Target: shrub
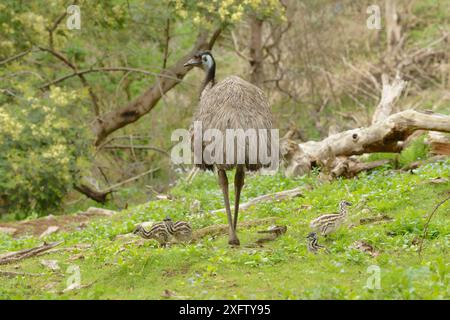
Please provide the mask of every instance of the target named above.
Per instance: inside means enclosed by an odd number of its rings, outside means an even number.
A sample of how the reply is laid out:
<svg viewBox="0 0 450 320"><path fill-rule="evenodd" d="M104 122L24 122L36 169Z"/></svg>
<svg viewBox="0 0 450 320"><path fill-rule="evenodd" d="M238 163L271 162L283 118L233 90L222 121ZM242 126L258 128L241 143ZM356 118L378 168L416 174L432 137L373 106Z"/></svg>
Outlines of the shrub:
<svg viewBox="0 0 450 320"><path fill-rule="evenodd" d="M83 130L73 124L73 115L82 96L77 94L73 91L64 91L58 87L53 87L49 92L38 98L39 94L30 89L25 84L19 85L19 90L13 99L0 100L0 195L3 200L3 206L10 211L41 212L59 205L63 197L77 179L87 150L87 140Z"/></svg>

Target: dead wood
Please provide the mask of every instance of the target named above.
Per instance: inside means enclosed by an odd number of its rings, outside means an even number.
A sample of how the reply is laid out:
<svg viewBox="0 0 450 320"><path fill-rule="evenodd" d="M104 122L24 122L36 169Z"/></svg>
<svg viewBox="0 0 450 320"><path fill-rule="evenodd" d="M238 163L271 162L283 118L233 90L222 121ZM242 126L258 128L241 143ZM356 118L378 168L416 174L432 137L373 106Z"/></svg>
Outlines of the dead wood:
<svg viewBox="0 0 450 320"><path fill-rule="evenodd" d="M229 224L221 224L219 225L214 225L210 226L200 229L194 231L193 234L192 241L196 241L202 238L209 236L227 235L229 230ZM261 225L266 224L274 223L277 218L275 217L268 217L270 218L256 219L258 220L245 221L238 224L239 229L245 228L249 228Z"/></svg>
<svg viewBox="0 0 450 320"><path fill-rule="evenodd" d="M429 134L427 140L431 148L431 152L432 154L441 155L445 155L450 156L450 136L446 134L439 132L429 132Z"/></svg>
<svg viewBox="0 0 450 320"><path fill-rule="evenodd" d="M380 222L385 221L389 221L393 220L392 218L386 215L377 215L379 216L365 218L361 218L360 220L360 224L362 225L367 224Z"/></svg>
<svg viewBox="0 0 450 320"><path fill-rule="evenodd" d="M387 76L383 76L383 84L380 102L373 117L372 126L358 128L331 135L321 141L310 141L298 144L288 139L282 139L280 145L286 168L286 174L291 176L306 174L315 166L320 166L332 176L352 176L364 170L368 170L383 164L382 162L368 164L364 164L355 159L351 160L347 157L368 153L381 152L390 152L397 153L403 150L406 140L415 132L421 130L427 131L450 132L450 116L412 110L406 110L390 115L395 101L401 94L407 83L397 76L391 84L387 81Z"/></svg>
<svg viewBox="0 0 450 320"><path fill-rule="evenodd" d="M350 158L344 157L337 157L332 164L332 169L330 172L332 177L338 177L343 176L349 178L353 177L364 171L368 171L379 167L391 162L391 161L387 159L369 162L362 162L355 158L349 157Z"/></svg>
<svg viewBox="0 0 450 320"><path fill-rule="evenodd" d="M430 214L428 215L427 220L425 224L423 233L421 239L419 240L420 242L418 253L419 257L422 257L423 245L425 239L427 235L429 224L431 220L439 208L441 206L450 199L450 190L448 193L448 196L443 200L438 203Z"/></svg>
<svg viewBox="0 0 450 320"><path fill-rule="evenodd" d="M442 155L437 155L439 156L434 156L424 160L421 160L413 162L401 168L401 170L406 171L417 169L417 168L426 164L438 162L444 160L449 157Z"/></svg>
<svg viewBox="0 0 450 320"><path fill-rule="evenodd" d="M32 273L22 272L10 271L6 271L0 270L0 276L12 277L21 276L45 276L45 274L39 273Z"/></svg>
<svg viewBox="0 0 450 320"><path fill-rule="evenodd" d="M106 202L107 195L111 193L113 191L110 191L106 193L96 190L84 184L74 185L74 189L79 192L83 194L89 198L99 203L103 204L107 203Z"/></svg>
<svg viewBox="0 0 450 320"><path fill-rule="evenodd" d="M41 252L36 255L37 256L41 256L55 253L64 252L69 252L81 250L85 250L91 248L91 244L79 244L70 247L56 248Z"/></svg>
<svg viewBox="0 0 450 320"><path fill-rule="evenodd" d="M294 188L294 189L282 191L280 192L264 195L254 198L245 203L240 204L239 209L240 210L244 210L258 203L270 201L278 201L280 200L302 196L301 188ZM211 211L212 214L215 214L225 212L225 208L220 209Z"/></svg>
<svg viewBox="0 0 450 320"><path fill-rule="evenodd" d="M51 249L57 246L62 243L64 242L62 241L57 241L59 242L48 243L48 244L44 242L42 245L29 249L20 250L20 251L11 252L0 255L0 265L12 263L28 258L33 257L41 253Z"/></svg>
<svg viewBox="0 0 450 320"><path fill-rule="evenodd" d="M264 243L276 240L279 237L287 232L287 226L273 226L266 230L262 230L258 231L258 233L263 234L269 234L268 236L261 238L257 239L255 243L259 245L260 245Z"/></svg>
<svg viewBox="0 0 450 320"><path fill-rule="evenodd" d="M74 189L91 199L102 204L106 204L107 197L110 193L114 192L118 188L123 185L134 181L144 176L155 172L161 169L159 168L155 168L149 170L130 178L115 184L103 190L96 190L84 184L76 185L75 184Z"/></svg>

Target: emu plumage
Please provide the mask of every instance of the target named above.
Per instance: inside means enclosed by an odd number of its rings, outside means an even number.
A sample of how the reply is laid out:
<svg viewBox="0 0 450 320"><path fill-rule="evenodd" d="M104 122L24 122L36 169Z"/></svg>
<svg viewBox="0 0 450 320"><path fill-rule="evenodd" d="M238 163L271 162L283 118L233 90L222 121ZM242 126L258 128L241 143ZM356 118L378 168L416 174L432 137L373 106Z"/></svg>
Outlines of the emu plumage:
<svg viewBox="0 0 450 320"><path fill-rule="evenodd" d="M196 165L202 169L217 169L219 182L223 193L229 226L229 245L240 245L236 232L241 191L244 184L245 170L253 171L269 165L259 159L259 149L263 148L267 151L271 151L270 130L272 126L272 118L269 103L262 90L254 85L236 76L229 76L216 84L215 77L215 60L209 51L196 53L184 66L194 66L202 68L206 74L201 93L198 110L194 117L194 121L200 121L202 125L202 134L209 129L218 129L225 138L227 129L240 129L244 130L253 129L257 132L262 129L266 131L266 140L257 139L256 149L258 153L256 164L249 160L249 142L245 139L245 163L238 163L236 148L233 156L228 155L233 161L227 161L225 146L223 150L223 163L207 163L203 162ZM235 197L234 218L232 217L229 200L227 170L232 169L236 168L234 184L235 188ZM202 149L206 146L203 144Z"/></svg>

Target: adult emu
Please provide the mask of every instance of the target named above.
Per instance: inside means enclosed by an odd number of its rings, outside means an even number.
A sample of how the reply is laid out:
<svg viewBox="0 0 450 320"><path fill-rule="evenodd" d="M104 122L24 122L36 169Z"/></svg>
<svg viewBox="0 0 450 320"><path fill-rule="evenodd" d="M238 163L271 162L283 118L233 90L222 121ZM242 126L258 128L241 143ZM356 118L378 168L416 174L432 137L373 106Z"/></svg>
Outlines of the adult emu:
<svg viewBox="0 0 450 320"><path fill-rule="evenodd" d="M248 132L247 129L255 129L257 141L255 152L255 145L250 145L250 139L244 138L244 142L234 148L234 154L227 157L225 148L223 149L222 162L206 163L203 158L197 166L204 170L212 170L216 167L218 174L218 180L223 193L229 228L229 245L240 245L236 232L241 191L244 184L245 170L255 171L269 164L265 161L261 161L260 147L264 149L266 155L271 153L270 130L272 126L272 118L269 103L262 90L250 83L236 76L230 76L217 83L215 77L216 63L210 51L202 51L194 55L184 66L189 67L199 67L204 70L206 76L201 89L199 108L194 117L194 121L200 121L202 128L202 134L209 129L216 129L222 133L222 137L226 137L226 129L233 129ZM234 184L235 192L234 220L231 214L226 170L230 170L236 168ZM238 148L242 148L245 155L245 161L238 161ZM265 134L265 139L261 138L260 133ZM234 137L234 146L238 138ZM203 142L202 151L205 147Z"/></svg>

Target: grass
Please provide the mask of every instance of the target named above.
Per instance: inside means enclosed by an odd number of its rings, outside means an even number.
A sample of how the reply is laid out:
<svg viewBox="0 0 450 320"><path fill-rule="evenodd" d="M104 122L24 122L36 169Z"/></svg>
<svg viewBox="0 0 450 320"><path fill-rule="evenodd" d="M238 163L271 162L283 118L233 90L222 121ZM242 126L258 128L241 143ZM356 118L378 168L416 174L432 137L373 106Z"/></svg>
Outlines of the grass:
<svg viewBox="0 0 450 320"><path fill-rule="evenodd" d="M259 204L242 213L240 221L272 216L278 217L277 223L288 225L288 233L260 249L244 247L258 238L256 230L264 227L238 231L242 246L237 249L228 247L226 237L206 238L195 244L159 248L151 239L140 246L126 243L129 239L115 240L115 236L131 231L135 223L146 221L157 221L170 214L173 219L188 219L195 228L226 222L225 215L209 215L208 210L222 207L222 196L213 175L208 173L199 174L190 186L181 182L171 190L174 200L153 201L124 210L112 218L92 221L85 229L68 233L59 233L46 237L46 241L65 240L63 247L81 243L92 245L89 249L80 249L74 252L59 252L25 260L15 265L1 266L0 270L9 270L45 274L41 276L19 276L11 278L2 277L0 287L0 299L208 299L449 299L449 220L450 202L443 204L430 224L422 258L418 258L416 240L422 234L426 216L450 189L450 183L431 184L430 179L450 176L450 160L424 166L411 173L392 171L388 167L351 179L341 179L331 182L322 182L314 175L289 180L280 174L273 176L254 175L247 178L243 201L258 195L304 186L304 196L286 201ZM347 224L356 224L354 228L343 227L329 239L320 241L330 249L330 254L313 255L306 250L305 237L309 231L308 222L321 213L335 211L341 198L355 202ZM35 246L43 241L31 236L26 236L16 239L0 234L0 253ZM380 251L380 255L373 257L350 247L356 240L364 240ZM81 283L85 288L62 293L75 275L68 268L73 265L79 266ZM381 289L367 289L367 282L371 274L367 269L374 265L380 268ZM359 219L385 213L394 219L390 222L380 224L358 225ZM61 272L48 271L39 262L43 259L53 259L59 262ZM190 206L195 199L201 202L201 212L190 212Z"/></svg>

